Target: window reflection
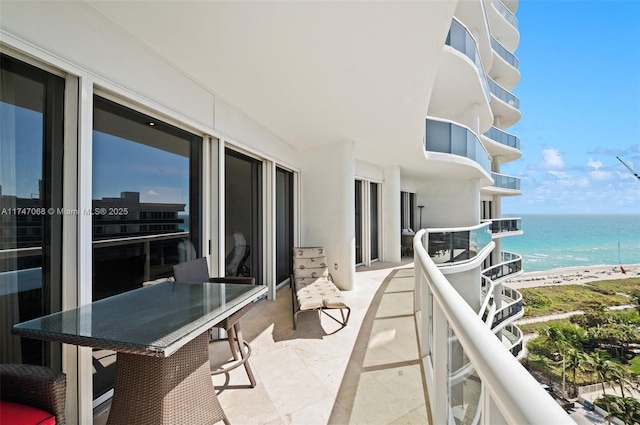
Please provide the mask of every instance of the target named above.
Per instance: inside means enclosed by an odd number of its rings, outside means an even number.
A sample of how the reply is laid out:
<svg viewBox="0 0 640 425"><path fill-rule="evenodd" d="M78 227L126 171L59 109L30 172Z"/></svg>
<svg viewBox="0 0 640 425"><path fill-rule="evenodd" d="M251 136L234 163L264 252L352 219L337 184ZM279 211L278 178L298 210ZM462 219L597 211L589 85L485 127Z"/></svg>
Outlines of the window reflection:
<svg viewBox="0 0 640 425"><path fill-rule="evenodd" d="M200 161L202 146L202 138L95 95L94 106L92 205L91 212L93 223L93 301L141 287L172 276L172 265L197 257L200 245L199 230L201 204L200 193ZM94 350L94 397L98 397L113 387L114 353Z"/></svg>
<svg viewBox="0 0 640 425"><path fill-rule="evenodd" d="M62 164L64 79L4 55L0 55L0 288L0 362L42 364L60 368L60 350L58 345L11 335L10 328L14 324L60 310L61 278L61 216L58 212L62 196Z"/></svg>

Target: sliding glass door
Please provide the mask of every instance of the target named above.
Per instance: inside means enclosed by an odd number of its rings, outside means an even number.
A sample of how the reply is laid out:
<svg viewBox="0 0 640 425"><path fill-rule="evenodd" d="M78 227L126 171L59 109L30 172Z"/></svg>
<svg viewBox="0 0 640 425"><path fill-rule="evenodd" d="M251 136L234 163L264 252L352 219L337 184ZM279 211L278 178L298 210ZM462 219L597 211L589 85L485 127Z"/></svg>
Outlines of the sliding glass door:
<svg viewBox="0 0 640 425"><path fill-rule="evenodd" d="M61 369L60 346L56 344L14 336L10 332L13 324L57 311L61 309L62 203L62 174L64 119L64 79L5 55L0 55L0 363L21 363L42 364Z"/></svg>
<svg viewBox="0 0 640 425"><path fill-rule="evenodd" d="M292 254L294 242L294 173L280 168L276 168L276 199L275 208L276 230L275 234L276 242L276 284L283 282L289 277L293 269L293 259Z"/></svg>
<svg viewBox="0 0 640 425"><path fill-rule="evenodd" d="M369 183L370 190L369 203L370 217L369 215L370 233L370 257L371 261L379 260L379 246L380 242L379 233L380 226L379 217L379 184L375 183Z"/></svg>
<svg viewBox="0 0 640 425"><path fill-rule="evenodd" d="M263 237L262 161L226 148L225 158L225 276L253 276L258 284L263 283L263 257L262 253Z"/></svg>
<svg viewBox="0 0 640 425"><path fill-rule="evenodd" d="M355 258L355 264L359 265L363 263L363 214L363 182L357 179L355 182Z"/></svg>
<svg viewBox="0 0 640 425"><path fill-rule="evenodd" d="M93 161L93 301L141 287L146 283L173 275L172 265L194 258L200 254L201 200L201 164L202 138L101 97L94 96ZM106 392L113 386L115 353L94 349L94 399Z"/></svg>

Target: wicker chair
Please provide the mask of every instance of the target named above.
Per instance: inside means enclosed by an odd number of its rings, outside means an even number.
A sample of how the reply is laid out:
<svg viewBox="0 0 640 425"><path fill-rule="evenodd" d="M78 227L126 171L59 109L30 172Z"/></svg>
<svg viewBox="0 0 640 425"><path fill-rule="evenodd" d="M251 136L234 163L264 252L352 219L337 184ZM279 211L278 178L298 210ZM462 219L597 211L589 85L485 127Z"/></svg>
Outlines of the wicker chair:
<svg viewBox="0 0 640 425"><path fill-rule="evenodd" d="M251 353L251 347L249 343L243 339L239 321L253 306L253 301L214 326L214 328L223 329L227 332L229 345L235 362L233 365L213 371L211 375L225 373L243 364L249 379L251 388L255 387L256 381L248 361ZM208 266L207 261L205 257L194 260L173 265L174 277L176 281L189 282L205 282L205 281L222 283L255 284L255 279L251 277L209 277Z"/></svg>
<svg viewBox="0 0 640 425"><path fill-rule="evenodd" d="M66 375L47 367L23 364L0 364L0 400L34 407L53 414L57 425L66 425L65 411L66 397Z"/></svg>

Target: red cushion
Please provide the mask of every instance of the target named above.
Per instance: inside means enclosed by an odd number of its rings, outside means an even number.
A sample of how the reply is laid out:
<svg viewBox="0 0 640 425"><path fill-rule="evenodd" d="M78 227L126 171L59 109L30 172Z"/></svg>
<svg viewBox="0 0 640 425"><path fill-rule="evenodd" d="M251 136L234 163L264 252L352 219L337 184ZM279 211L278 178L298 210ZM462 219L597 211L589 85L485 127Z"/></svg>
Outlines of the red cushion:
<svg viewBox="0 0 640 425"><path fill-rule="evenodd" d="M43 410L26 405L0 400L0 424L5 425L56 425L55 416Z"/></svg>

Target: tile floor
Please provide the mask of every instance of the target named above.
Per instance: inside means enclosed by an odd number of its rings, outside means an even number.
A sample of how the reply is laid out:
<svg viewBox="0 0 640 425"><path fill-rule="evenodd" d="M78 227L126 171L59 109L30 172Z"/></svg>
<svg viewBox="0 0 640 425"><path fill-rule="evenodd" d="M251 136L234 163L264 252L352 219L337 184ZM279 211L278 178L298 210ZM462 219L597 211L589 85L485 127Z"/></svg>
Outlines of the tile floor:
<svg viewBox="0 0 640 425"><path fill-rule="evenodd" d="M378 263L372 268L357 268L355 290L343 292L352 311L348 326L344 328L329 318L311 312L299 314L297 331L292 330L291 296L288 288L279 289L276 301L264 301L257 304L242 320L243 337L252 343L250 363L257 381L256 388L246 388L249 382L243 367L213 377L214 386L229 386L218 390L219 398L232 425L268 425L293 424L297 425L352 424L356 425L429 424L425 391L417 348L417 339L413 311L413 263L403 265ZM226 342L212 343L210 350L213 364L229 353Z"/></svg>

